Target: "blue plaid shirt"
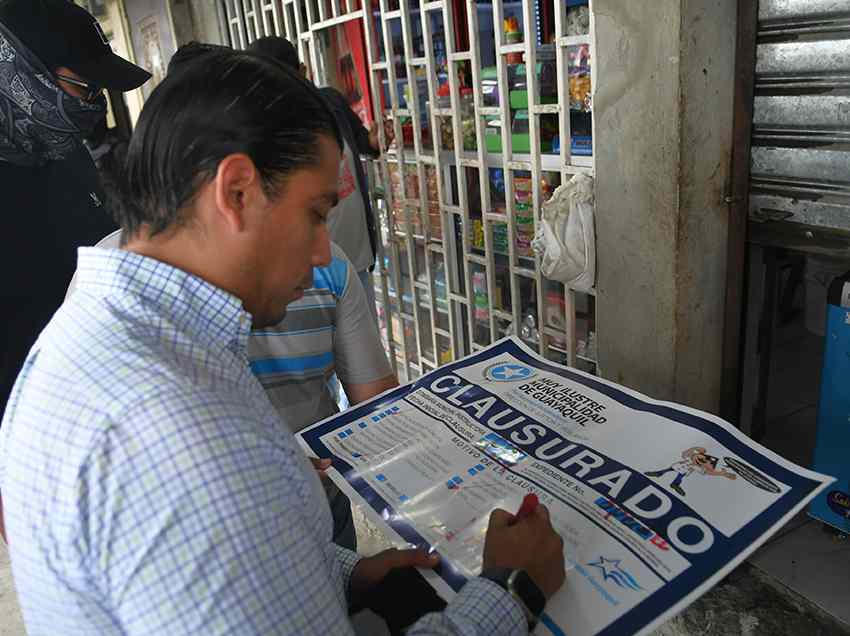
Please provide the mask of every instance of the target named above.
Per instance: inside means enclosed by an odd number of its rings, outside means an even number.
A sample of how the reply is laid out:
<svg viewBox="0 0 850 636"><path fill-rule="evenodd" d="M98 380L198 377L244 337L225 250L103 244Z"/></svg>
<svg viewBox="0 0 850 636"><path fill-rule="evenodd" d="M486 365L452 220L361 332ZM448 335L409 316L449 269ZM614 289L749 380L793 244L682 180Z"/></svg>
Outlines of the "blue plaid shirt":
<svg viewBox="0 0 850 636"><path fill-rule="evenodd" d="M349 634L346 592L358 556L331 543L332 519L318 478L249 369L246 346L252 319L237 299L196 277L149 258L120 250L80 249L78 292L59 310L32 349L15 386L0 429L0 480L14 576L29 635L41 635ZM478 578L467 585L444 613L428 615L410 630L410 634L491 634L526 633L520 608L496 585Z"/></svg>

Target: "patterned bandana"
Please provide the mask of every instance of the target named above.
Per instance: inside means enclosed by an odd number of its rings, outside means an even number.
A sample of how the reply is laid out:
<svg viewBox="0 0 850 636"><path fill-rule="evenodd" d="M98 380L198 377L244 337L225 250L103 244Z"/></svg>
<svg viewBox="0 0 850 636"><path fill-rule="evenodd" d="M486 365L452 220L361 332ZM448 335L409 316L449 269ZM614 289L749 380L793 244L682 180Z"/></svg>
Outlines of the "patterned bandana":
<svg viewBox="0 0 850 636"><path fill-rule="evenodd" d="M50 72L4 25L0 23L0 160L23 166L38 166L50 161L65 159L81 147L82 137L90 133L106 112L106 100L102 94L91 104L65 93L54 81Z"/></svg>

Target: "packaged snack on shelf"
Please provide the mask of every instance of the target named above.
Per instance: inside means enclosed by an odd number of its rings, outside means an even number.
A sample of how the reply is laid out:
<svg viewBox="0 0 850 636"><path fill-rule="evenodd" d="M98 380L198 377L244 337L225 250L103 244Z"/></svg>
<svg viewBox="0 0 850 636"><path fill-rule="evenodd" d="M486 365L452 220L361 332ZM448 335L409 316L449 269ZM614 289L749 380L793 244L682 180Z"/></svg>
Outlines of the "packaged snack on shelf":
<svg viewBox="0 0 850 636"><path fill-rule="evenodd" d="M439 355L440 359L440 365L448 364L448 363L452 362L452 355L451 350L446 344L445 346L441 346Z"/></svg>
<svg viewBox="0 0 850 636"><path fill-rule="evenodd" d="M437 240L442 240L443 236L439 203L435 202L428 202L428 216L430 233L430 237Z"/></svg>
<svg viewBox="0 0 850 636"><path fill-rule="evenodd" d="M473 247L484 251L485 246L483 220L475 218L477 219L472 219L471 230L471 240Z"/></svg>
<svg viewBox="0 0 850 636"><path fill-rule="evenodd" d="M436 167L430 165L426 165L425 169L426 191L429 202L435 203L439 201L437 177Z"/></svg>
<svg viewBox="0 0 850 636"><path fill-rule="evenodd" d="M514 178L514 192L515 200L514 213L515 247L517 256L529 257L533 256L532 242L534 235L533 185L531 176L522 176L518 173Z"/></svg>
<svg viewBox="0 0 850 636"><path fill-rule="evenodd" d="M527 210L533 208L532 196L533 190L532 177L527 173L517 173L514 178L514 188L515 210Z"/></svg>
<svg viewBox="0 0 850 636"><path fill-rule="evenodd" d="M508 248L508 228L506 223L494 223L491 225L493 236L493 248L496 253L507 255L509 251Z"/></svg>
<svg viewBox="0 0 850 636"><path fill-rule="evenodd" d="M481 69L480 77L482 89L482 93L483 105L486 107L499 106L499 101L498 78L497 68L494 66Z"/></svg>
<svg viewBox="0 0 850 636"><path fill-rule="evenodd" d="M405 164L404 169L404 179L406 195L407 199L418 199L420 194L418 174L417 173L417 166L414 164Z"/></svg>
<svg viewBox="0 0 850 636"><path fill-rule="evenodd" d="M421 211L418 206L408 206L407 209L410 221L412 225L412 230L413 234L422 236L423 232L423 227Z"/></svg>
<svg viewBox="0 0 850 636"><path fill-rule="evenodd" d="M571 111L590 112L592 107L591 86L591 70L590 49L588 44L567 46L569 91L570 95L570 107Z"/></svg>
<svg viewBox="0 0 850 636"><path fill-rule="evenodd" d="M403 200L401 189L402 177L397 163L393 162L388 162L388 168L390 184L390 189L392 196L392 201L393 211L400 210Z"/></svg>
<svg viewBox="0 0 850 636"><path fill-rule="evenodd" d="M505 188L505 179L503 169L497 168L489 168L488 175L490 184L491 202L494 213L505 214L505 203L506 199Z"/></svg>
<svg viewBox="0 0 850 636"><path fill-rule="evenodd" d="M443 150L452 151L454 150L454 143L452 123L451 117L440 117L438 118L440 129L440 133L441 145Z"/></svg>
<svg viewBox="0 0 850 636"><path fill-rule="evenodd" d="M492 300L494 309L498 310L502 310L504 307L502 300L506 287L507 282L503 276L499 274L499 270L497 268L497 273L494 282L494 291Z"/></svg>
<svg viewBox="0 0 850 636"><path fill-rule="evenodd" d="M517 216L515 225L516 231L516 236L515 247L517 256L529 258L532 258L534 254L533 252L532 243L534 236L534 226L533 217L521 217Z"/></svg>
<svg viewBox="0 0 850 636"><path fill-rule="evenodd" d="M586 0L568 0L567 5L567 9L565 30L567 36L572 36L588 34L590 31L590 12Z"/></svg>
<svg viewBox="0 0 850 636"><path fill-rule="evenodd" d="M484 271L475 271L472 276L474 300L474 318L476 322L485 322L489 321L489 314L487 290L486 276Z"/></svg>
<svg viewBox="0 0 850 636"><path fill-rule="evenodd" d="M402 208L400 207L397 209L394 207L391 213L394 231L399 232L406 232L407 222Z"/></svg>
<svg viewBox="0 0 850 636"><path fill-rule="evenodd" d="M460 87L461 109L461 124L463 144L464 151L473 151L477 150L477 141L474 102L473 90L468 87Z"/></svg>
<svg viewBox="0 0 850 636"><path fill-rule="evenodd" d="M557 289L549 289L546 293L546 301L544 309L544 318L547 326L558 331L555 333L550 333L550 340L552 344L561 348L566 348L566 315L565 300L563 292Z"/></svg>
<svg viewBox="0 0 850 636"><path fill-rule="evenodd" d="M558 185L560 185L561 179L560 174L556 172L544 172L541 177L541 189L540 191L541 203L546 201L551 198Z"/></svg>
<svg viewBox="0 0 850 636"><path fill-rule="evenodd" d="M523 34L518 19L514 16L510 16L504 19L504 31L506 44L514 44L523 42ZM522 52L510 53L505 56L507 64L522 64L524 57Z"/></svg>

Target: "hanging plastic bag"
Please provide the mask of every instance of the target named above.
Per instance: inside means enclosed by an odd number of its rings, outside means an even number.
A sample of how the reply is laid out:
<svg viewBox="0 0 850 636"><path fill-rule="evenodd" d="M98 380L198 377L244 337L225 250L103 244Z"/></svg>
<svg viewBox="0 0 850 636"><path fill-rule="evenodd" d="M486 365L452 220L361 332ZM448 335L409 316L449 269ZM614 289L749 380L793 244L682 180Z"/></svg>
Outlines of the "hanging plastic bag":
<svg viewBox="0 0 850 636"><path fill-rule="evenodd" d="M541 259L541 271L546 278L561 282L577 291L590 291L595 283L595 262L594 199L593 178L582 174L577 174L566 183L558 187L551 198L542 205L541 215L532 245L535 252Z"/></svg>

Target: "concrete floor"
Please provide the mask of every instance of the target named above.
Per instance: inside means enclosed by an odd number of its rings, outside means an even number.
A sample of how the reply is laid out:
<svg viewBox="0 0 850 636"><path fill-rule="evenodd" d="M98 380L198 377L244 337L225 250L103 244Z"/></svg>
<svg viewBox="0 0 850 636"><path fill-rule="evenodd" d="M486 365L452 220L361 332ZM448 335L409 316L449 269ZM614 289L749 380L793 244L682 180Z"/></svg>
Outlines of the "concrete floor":
<svg viewBox="0 0 850 636"><path fill-rule="evenodd" d="M805 329L802 312L794 322L776 329L768 393L767 425L763 444L788 459L803 466L810 466L816 438L817 412L823 356L823 338ZM850 625L850 540L827 529L819 522L802 513L751 558L751 562L766 574L842 622Z"/></svg>
<svg viewBox="0 0 850 636"><path fill-rule="evenodd" d="M13 584L8 552L5 543L0 539L0 635L5 636L23 636L25 632L15 590Z"/></svg>

